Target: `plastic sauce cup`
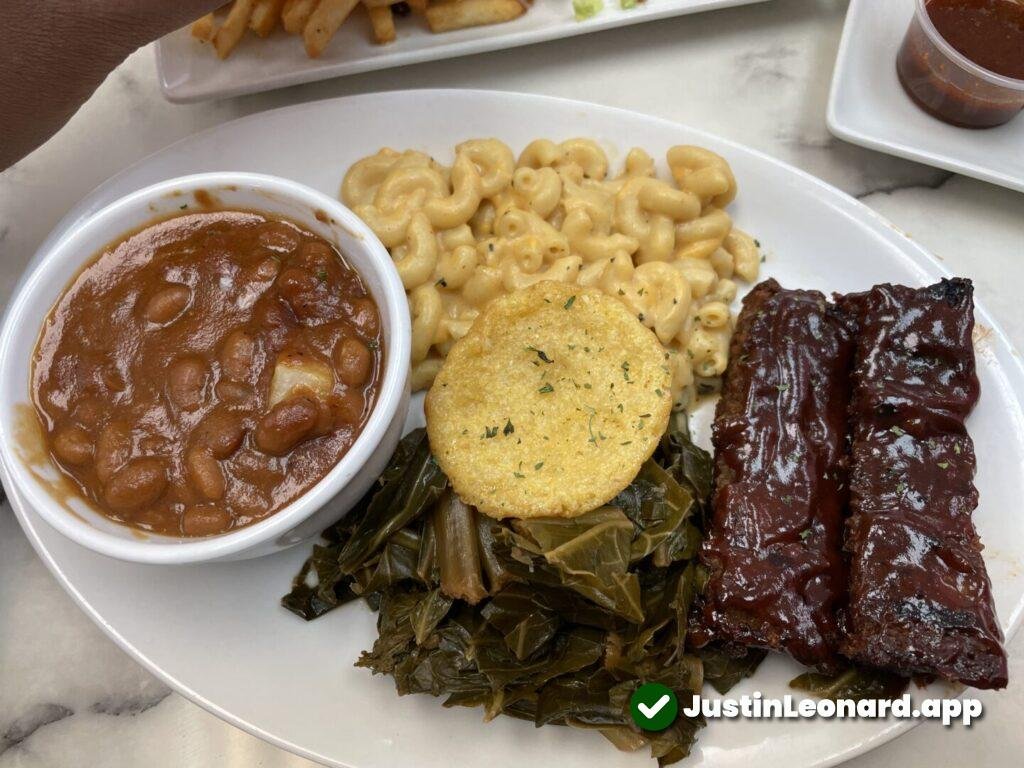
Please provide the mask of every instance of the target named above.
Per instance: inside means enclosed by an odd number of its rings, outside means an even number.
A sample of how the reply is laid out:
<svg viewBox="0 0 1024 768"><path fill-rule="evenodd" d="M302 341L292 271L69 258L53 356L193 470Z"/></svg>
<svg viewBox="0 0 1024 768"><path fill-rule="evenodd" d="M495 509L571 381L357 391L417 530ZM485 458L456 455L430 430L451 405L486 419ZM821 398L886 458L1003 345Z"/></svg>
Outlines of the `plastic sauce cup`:
<svg viewBox="0 0 1024 768"><path fill-rule="evenodd" d="M1002 125L1024 110L1024 81L993 72L979 65L955 49L939 32L928 13L927 0L916 0L916 11L898 55L897 69L901 85L916 104L934 117L956 126L970 128L986 128Z"/></svg>

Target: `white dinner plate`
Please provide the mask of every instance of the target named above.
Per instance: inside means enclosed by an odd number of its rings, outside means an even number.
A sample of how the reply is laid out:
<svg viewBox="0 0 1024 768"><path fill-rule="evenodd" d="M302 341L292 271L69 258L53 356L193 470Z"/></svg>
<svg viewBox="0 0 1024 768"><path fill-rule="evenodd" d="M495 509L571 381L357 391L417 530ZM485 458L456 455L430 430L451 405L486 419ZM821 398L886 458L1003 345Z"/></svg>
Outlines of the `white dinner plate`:
<svg viewBox="0 0 1024 768"><path fill-rule="evenodd" d="M264 41L248 34L226 61L220 61L209 46L194 39L186 27L159 40L156 49L159 78L164 95L173 102L188 102L241 95L346 75L509 48L719 8L758 3L767 0L647 0L628 10L620 9L620 0L604 0L604 10L586 21L575 21L571 0L534 0L524 15L512 22L433 34L419 17L396 19L397 40L384 46L373 43L368 20L360 8L342 26L323 55L315 60L307 58L301 39L284 33L280 28Z"/></svg>
<svg viewBox="0 0 1024 768"><path fill-rule="evenodd" d="M351 665L375 638L374 615L361 604L351 604L307 625L277 604L308 551L308 545L256 561L184 567L141 566L111 560L77 547L44 524L8 484L16 514L35 548L73 598L121 647L177 691L235 725L287 749L328 764L356 768L449 768L453 766L599 768L654 766L647 756L621 754L597 734L501 718L484 725L479 709L445 708L430 696L397 697L392 681ZM815 178L753 150L677 124L621 110L559 99L494 92L433 90L362 95L257 114L188 138L150 157L107 182L71 211L51 237L59 238L75 221L123 194L167 177L209 170L253 171L287 176L334 195L349 163L384 146L417 148L449 161L453 144L471 137L500 137L517 150L538 136L559 140L579 135L581 125L606 148L616 165L632 145L646 148L659 160L673 144L693 143L712 148L731 162L741 191L730 210L741 227L759 237L769 255L763 271L789 286L834 291L861 290L883 280L923 286L947 275L944 267L865 206ZM1024 494L1024 372L1008 341L982 306L978 306L978 362L983 395L969 425L977 446L981 503L976 515L1003 629L1009 634L1020 624L1024 594L1024 517L1017 513ZM906 721L750 721L711 722L686 764L734 768L767 765L806 768L831 765L889 740L911 727ZM783 695L798 666L775 654L737 692ZM303 141L284 144L279 140L297 125L303 127ZM949 696L950 687L936 684L928 692ZM705 409L700 439L707 444Z"/></svg>
<svg viewBox="0 0 1024 768"><path fill-rule="evenodd" d="M903 90L896 73L897 54L914 12L915 0L851 0L834 72L827 116L828 128L836 136L852 143L1024 192L1024 113L1000 127L981 130L954 127L932 117L916 106Z"/></svg>

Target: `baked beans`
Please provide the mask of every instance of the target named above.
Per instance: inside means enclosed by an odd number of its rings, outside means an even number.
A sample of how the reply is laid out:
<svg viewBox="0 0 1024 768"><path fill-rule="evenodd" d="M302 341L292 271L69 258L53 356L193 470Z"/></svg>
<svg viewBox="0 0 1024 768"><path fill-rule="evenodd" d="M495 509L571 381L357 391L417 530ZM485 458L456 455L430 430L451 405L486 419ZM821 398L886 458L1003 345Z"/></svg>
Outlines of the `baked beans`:
<svg viewBox="0 0 1024 768"><path fill-rule="evenodd" d="M216 535L270 516L310 488L347 452L365 424L376 397L383 357L379 312L359 276L331 244L291 222L254 212L214 211L167 219L130 235L104 250L72 282L50 313L37 346L32 369L33 394L50 453L60 468L104 514L122 523L153 532L186 537Z"/></svg>

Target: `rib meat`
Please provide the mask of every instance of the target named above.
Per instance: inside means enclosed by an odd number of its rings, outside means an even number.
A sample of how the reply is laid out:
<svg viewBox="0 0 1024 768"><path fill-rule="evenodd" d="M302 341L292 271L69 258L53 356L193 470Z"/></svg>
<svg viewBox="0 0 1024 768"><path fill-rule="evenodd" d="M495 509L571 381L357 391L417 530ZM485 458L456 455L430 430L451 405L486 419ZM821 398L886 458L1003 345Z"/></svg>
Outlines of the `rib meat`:
<svg viewBox="0 0 1024 768"><path fill-rule="evenodd" d="M850 368L854 344L851 321L819 292L785 290L771 279L756 286L745 299L732 341L731 360L712 430L716 453L716 483L712 514L701 556L710 573L701 608L703 629L696 638L785 651L804 664L826 670L836 667L839 636L836 614L847 590L842 544L847 494L845 451Z"/></svg>
<svg viewBox="0 0 1024 768"><path fill-rule="evenodd" d="M964 422L980 396L972 343L973 305L971 282L956 278L922 289L882 284L867 292L839 298L839 304L857 320L859 331L853 376L850 516L845 537L850 559L850 600L842 619L846 633L841 651L858 662L904 674L930 674L982 688L1000 688L1007 684L1007 662L979 540L971 518L979 497L974 486L975 452Z"/></svg>

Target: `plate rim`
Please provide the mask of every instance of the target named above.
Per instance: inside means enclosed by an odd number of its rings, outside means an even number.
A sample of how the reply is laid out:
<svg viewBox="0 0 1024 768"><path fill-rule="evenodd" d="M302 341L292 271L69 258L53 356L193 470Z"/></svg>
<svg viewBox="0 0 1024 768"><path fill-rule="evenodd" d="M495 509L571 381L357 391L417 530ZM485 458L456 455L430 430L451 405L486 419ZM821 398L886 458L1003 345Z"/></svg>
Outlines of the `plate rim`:
<svg viewBox="0 0 1024 768"><path fill-rule="evenodd" d="M839 139L886 154L921 163L1016 191L1024 193L1024 176L1017 176L989 169L942 154L927 150L916 149L904 143L877 137L851 125L840 118L840 102L845 91L846 71L855 45L863 44L863 35L857 34L867 7L867 0L850 0L833 72L826 112L826 123L830 132ZM1024 121L1024 116L1018 116L1018 120Z"/></svg>
<svg viewBox="0 0 1024 768"><path fill-rule="evenodd" d="M125 177L154 159L202 136L242 124L259 121L269 115L319 109L329 103L343 103L428 96L433 99L514 97L539 103L555 103L567 108L585 109L658 124L664 128L683 129L694 137L735 149L797 176L818 190L843 216L858 211L876 235L883 235L917 266L924 262L930 270L947 277L952 274L943 262L881 214L846 192L801 168L741 142L672 120L629 109L561 97L492 89L426 88L371 92L302 102L253 113L208 127L173 142L132 163L90 190L61 218L35 251L15 285L17 290L43 252L47 250L81 219L102 207L100 200L108 189L116 185ZM163 669L133 645L89 603L67 576L38 536L34 511L29 515L23 496L13 485L5 466L0 462L0 472L15 516L34 550L72 600L116 645L158 679L180 695L233 726L289 752L321 764L358 768L303 747L247 721L214 703ZM816 768L829 768L868 752L901 736L921 724L921 719L895 721L867 738L839 752L825 756L815 764ZM975 309L1009 353L1009 360L1000 360L1000 367L1011 366L1024 382L1024 361L1009 336L982 303ZM1006 643L1015 636L1024 622L1024 598L1023 594L1012 611L1005 637ZM1013 393L1024 410L1024 392L1013 389Z"/></svg>

